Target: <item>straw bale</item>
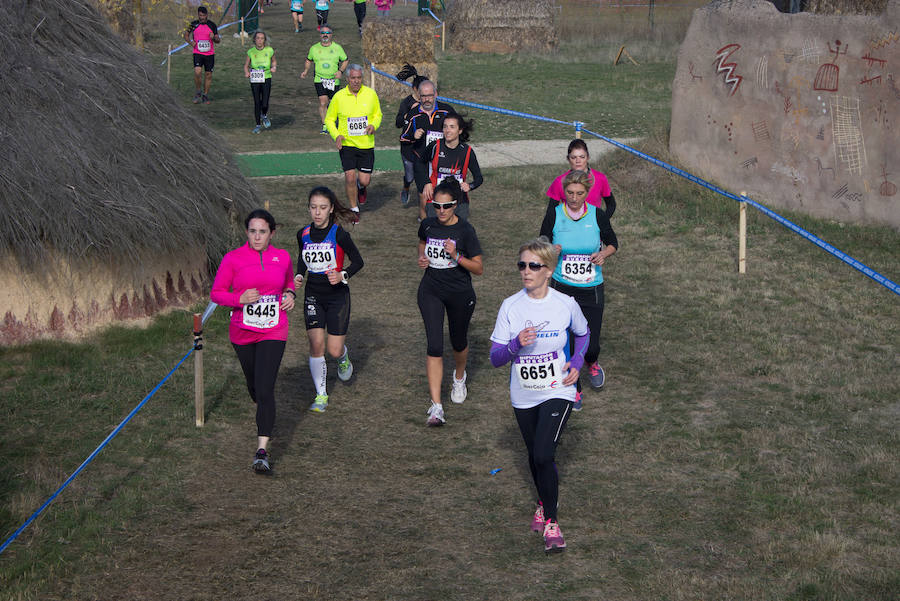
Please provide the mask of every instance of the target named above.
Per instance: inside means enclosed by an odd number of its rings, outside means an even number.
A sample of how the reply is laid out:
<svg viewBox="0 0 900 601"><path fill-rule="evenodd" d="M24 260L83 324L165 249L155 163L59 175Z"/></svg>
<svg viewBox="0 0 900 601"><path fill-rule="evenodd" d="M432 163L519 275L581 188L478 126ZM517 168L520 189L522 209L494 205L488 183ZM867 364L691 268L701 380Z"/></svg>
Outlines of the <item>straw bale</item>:
<svg viewBox="0 0 900 601"><path fill-rule="evenodd" d="M472 26L479 25L499 27L524 27L532 25L540 21L552 23L555 15L552 2L547 0L460 0L451 3L447 11L445 20L449 23L464 24Z"/></svg>
<svg viewBox="0 0 900 601"><path fill-rule="evenodd" d="M362 41L363 53L367 60L373 63L408 63L416 65L420 63L431 63L435 62L434 47L434 21L427 18L416 18L367 20L364 25Z"/></svg>
<svg viewBox="0 0 900 601"><path fill-rule="evenodd" d="M410 87L376 73L374 81L374 88L382 105L382 110L386 115L391 112L385 108L385 102L404 98L412 92ZM438 65L432 61L422 63L414 63L418 73L438 84ZM380 64L376 63L375 66L378 70L383 71L395 76L403 67L403 63L390 63ZM364 84L371 87L371 72L367 65L364 75Z"/></svg>
<svg viewBox="0 0 900 601"><path fill-rule="evenodd" d="M554 12L550 0L470 0L452 2L446 16L448 41L452 49L473 51L504 52L521 49L529 49L543 51L555 49L558 41L554 25Z"/></svg>
<svg viewBox="0 0 900 601"><path fill-rule="evenodd" d="M515 27L470 27L457 25L448 31L448 41L452 49L480 52L509 53L516 50L525 49L547 51L555 49L558 41L556 34L550 26Z"/></svg>

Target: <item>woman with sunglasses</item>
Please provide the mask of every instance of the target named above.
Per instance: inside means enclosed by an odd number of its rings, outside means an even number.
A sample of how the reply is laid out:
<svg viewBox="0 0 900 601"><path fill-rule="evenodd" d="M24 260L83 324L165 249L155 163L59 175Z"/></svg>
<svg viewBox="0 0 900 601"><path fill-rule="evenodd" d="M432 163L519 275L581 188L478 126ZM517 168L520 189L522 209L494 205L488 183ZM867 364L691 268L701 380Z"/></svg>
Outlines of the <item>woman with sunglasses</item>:
<svg viewBox="0 0 900 601"><path fill-rule="evenodd" d="M314 83L319 103L318 109L322 123L321 134L328 134L324 123L329 102L336 92L340 82L340 77L344 74L349 62L346 52L339 44L333 41L333 31L331 27L323 24L319 29L320 41L311 47L306 58L304 71L299 76L305 80L311 66L315 65L314 76Z"/></svg>
<svg viewBox="0 0 900 601"><path fill-rule="evenodd" d="M545 552L563 551L566 545L557 520L558 494L558 474L555 462L555 449L572 409L576 393L575 384L582 366L589 337L588 323L575 299L550 287L551 277L557 266L558 250L542 237L520 246L518 266L524 288L503 301L492 334L491 363L496 368L511 362L510 396L515 415L528 452L529 466L537 490L539 501L531 523L532 530L544 533ZM574 334L574 341L570 351L570 337Z"/></svg>
<svg viewBox="0 0 900 601"><path fill-rule="evenodd" d="M598 363L600 334L604 307L604 289L602 268L607 258L617 251L618 241L606 213L585 201L595 179L586 171L575 170L564 176L562 183L566 196L566 202L549 206L540 229L540 235L545 236L552 242L560 253L560 259L553 273L550 285L561 292L575 298L587 319L592 335L584 358L589 367L589 377L592 387L596 389L602 388L605 382L605 373ZM580 381L573 410L580 411L582 407Z"/></svg>
<svg viewBox="0 0 900 601"><path fill-rule="evenodd" d="M607 179L604 174L589 167L589 161L590 157L587 145L582 139L573 139L568 147L567 158L570 166L570 170L557 177L550 186L546 193L550 200L550 205L554 207L558 204L565 201L565 193L562 182L564 177L573 171L586 171L593 177L593 184L586 199L587 203L605 211L607 217L611 219L616 207L616 203Z"/></svg>
<svg viewBox="0 0 900 601"><path fill-rule="evenodd" d="M466 365L468 353L467 331L475 308L476 298L470 274L483 275L482 251L474 227L455 213L462 192L458 182L452 178L439 184L435 189L433 205L438 216L423 219L418 232L418 264L425 272L418 288L417 299L425 327L427 343L426 371L431 401L427 414L427 426L442 426L445 422L441 393L443 370L443 318L446 311L455 366L450 397L454 403L463 403L467 397L466 378Z"/></svg>

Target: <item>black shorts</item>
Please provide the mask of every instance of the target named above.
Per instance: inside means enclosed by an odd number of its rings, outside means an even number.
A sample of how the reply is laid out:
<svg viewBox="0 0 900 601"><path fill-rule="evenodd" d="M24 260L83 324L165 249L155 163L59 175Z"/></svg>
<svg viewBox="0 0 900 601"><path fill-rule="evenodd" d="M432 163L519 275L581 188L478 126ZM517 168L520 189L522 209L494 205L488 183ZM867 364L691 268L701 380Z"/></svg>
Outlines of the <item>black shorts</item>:
<svg viewBox="0 0 900 601"><path fill-rule="evenodd" d="M346 335L349 328L350 309L351 305L349 287L343 285L335 291L324 293L306 292L304 299L304 310L306 329L324 328L329 335L340 336Z"/></svg>
<svg viewBox="0 0 900 601"><path fill-rule="evenodd" d="M363 173L372 173L374 166L374 156L375 158L374 148L366 149L361 149L350 146L343 146L339 152L343 171L348 171L357 170Z"/></svg>
<svg viewBox="0 0 900 601"><path fill-rule="evenodd" d="M330 100L335 94L337 90L337 81L335 84L335 89L331 90L324 87L324 85L319 82L315 82L315 87L317 96L327 96Z"/></svg>
<svg viewBox="0 0 900 601"><path fill-rule="evenodd" d="M214 68L215 59L215 55L205 55L194 53L193 56L193 66L196 68L203 67L206 72L212 72Z"/></svg>

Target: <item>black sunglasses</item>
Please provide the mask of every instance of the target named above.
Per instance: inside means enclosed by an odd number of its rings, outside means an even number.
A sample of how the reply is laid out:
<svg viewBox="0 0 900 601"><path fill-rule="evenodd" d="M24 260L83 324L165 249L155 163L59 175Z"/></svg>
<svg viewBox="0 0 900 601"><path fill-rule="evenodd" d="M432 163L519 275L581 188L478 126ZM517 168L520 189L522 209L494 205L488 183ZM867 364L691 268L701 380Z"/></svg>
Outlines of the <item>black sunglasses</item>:
<svg viewBox="0 0 900 601"><path fill-rule="evenodd" d="M530 262L526 263L525 261L519 261L517 264L519 271L524 271L526 267L535 272L539 271L542 267L547 267L547 265L539 263L534 262Z"/></svg>
<svg viewBox="0 0 900 601"><path fill-rule="evenodd" d="M434 202L432 203L436 210L440 210L447 209L451 208L457 204L457 203L458 202L454 201L452 202L444 203L440 203Z"/></svg>

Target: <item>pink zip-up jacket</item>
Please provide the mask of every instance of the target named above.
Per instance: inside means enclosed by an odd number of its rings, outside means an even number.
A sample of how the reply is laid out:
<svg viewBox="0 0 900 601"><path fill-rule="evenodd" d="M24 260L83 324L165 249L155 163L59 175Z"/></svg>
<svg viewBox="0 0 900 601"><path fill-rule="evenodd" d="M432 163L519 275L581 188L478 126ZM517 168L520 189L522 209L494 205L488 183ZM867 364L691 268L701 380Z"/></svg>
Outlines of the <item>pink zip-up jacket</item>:
<svg viewBox="0 0 900 601"><path fill-rule="evenodd" d="M279 308L277 325L265 328L245 325L244 307L239 300L242 292L255 287L263 298L271 294L279 305L285 290L290 289L294 291L292 258L287 251L270 246L262 252L254 251L248 243L243 246L229 252L224 256L214 279L210 296L211 300L218 304L233 308L230 325L230 339L232 343L242 345L250 344L265 340L287 340L289 328L288 314Z"/></svg>

